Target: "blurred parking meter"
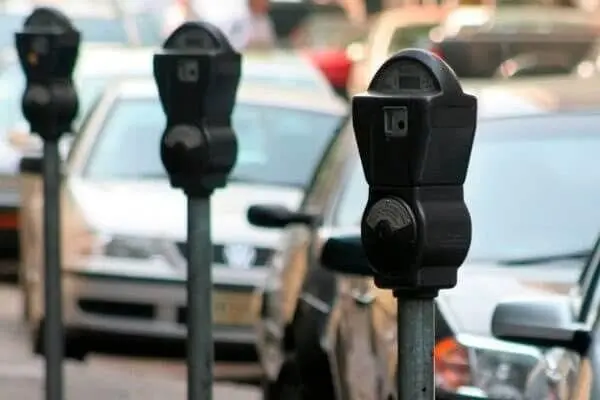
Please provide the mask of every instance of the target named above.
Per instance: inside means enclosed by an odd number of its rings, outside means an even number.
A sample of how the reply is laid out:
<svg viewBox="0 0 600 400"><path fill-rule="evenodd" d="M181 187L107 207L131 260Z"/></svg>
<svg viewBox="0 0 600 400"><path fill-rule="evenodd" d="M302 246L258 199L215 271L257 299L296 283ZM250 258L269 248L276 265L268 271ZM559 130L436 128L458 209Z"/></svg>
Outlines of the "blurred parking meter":
<svg viewBox="0 0 600 400"><path fill-rule="evenodd" d="M187 22L175 30L166 40L161 51L154 55L154 75L167 122L160 146L161 157L172 187L184 190L188 201L187 260L187 324L188 400L210 400L212 396L213 351L212 330L212 277L211 270L213 261L210 228L210 198L214 190L225 186L237 159L237 140L231 125L231 116L234 106L241 73L241 55L234 50L225 35L215 26L204 22Z"/></svg>
<svg viewBox="0 0 600 400"><path fill-rule="evenodd" d="M22 111L30 126L30 130L40 136L43 141L44 222L44 265L45 289L44 351L46 359L46 398L52 400L63 400L63 385L62 366L64 339L62 320L61 270L60 249L60 209L59 205L60 187L60 169L59 140L64 133L72 131L71 126L78 110L78 100L72 79L72 75L77 57L80 41L80 34L65 15L51 8L40 7L36 9L26 18L22 32L16 33L16 45L18 54L27 82L22 101Z"/></svg>
<svg viewBox="0 0 600 400"><path fill-rule="evenodd" d="M403 400L432 400L435 395L433 355L434 343L434 300L440 290L454 287L457 282L457 273L469 250L471 239L471 219L463 198L463 189L476 127L476 98L463 92L455 74L447 64L436 56L423 50L407 49L389 58L374 75L367 92L354 97L352 103L353 123L363 169L369 188L369 196L361 222L361 238L365 254L373 273L375 283L379 288L392 290L398 302L398 399Z"/></svg>

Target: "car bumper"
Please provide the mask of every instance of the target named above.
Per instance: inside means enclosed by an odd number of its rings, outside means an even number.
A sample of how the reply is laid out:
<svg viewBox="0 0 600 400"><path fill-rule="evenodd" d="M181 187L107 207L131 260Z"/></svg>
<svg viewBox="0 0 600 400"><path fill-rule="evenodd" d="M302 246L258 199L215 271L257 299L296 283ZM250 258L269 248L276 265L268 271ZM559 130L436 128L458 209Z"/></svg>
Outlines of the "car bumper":
<svg viewBox="0 0 600 400"><path fill-rule="evenodd" d="M183 340L186 335L185 305L186 291L184 282L134 279L117 276L110 276L68 271L63 274L64 310L64 321L66 329L77 332L134 337L145 339ZM253 323L247 316L252 315L253 286L217 284L213 297L213 315L215 319L213 326L213 337L216 344L248 345L253 347L257 341ZM219 319L229 322L220 324Z"/></svg>

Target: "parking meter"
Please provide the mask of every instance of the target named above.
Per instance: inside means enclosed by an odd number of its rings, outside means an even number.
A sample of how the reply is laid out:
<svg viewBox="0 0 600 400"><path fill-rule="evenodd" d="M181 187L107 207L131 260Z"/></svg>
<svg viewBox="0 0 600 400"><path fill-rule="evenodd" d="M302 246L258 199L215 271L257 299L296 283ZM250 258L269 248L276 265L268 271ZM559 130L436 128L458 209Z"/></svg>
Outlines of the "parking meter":
<svg viewBox="0 0 600 400"><path fill-rule="evenodd" d="M210 230L210 198L214 190L225 186L229 175L237 160L237 143L235 134L231 126L231 116L234 107L241 71L241 55L234 50L225 36L217 27L205 22L186 22L173 32L166 40L161 51L154 55L154 74L160 98L167 121L160 145L161 157L172 187L183 190L188 199L187 278L187 313L188 345L187 350L188 400L210 400L212 396L213 347L212 336L212 250Z"/></svg>
<svg viewBox="0 0 600 400"><path fill-rule="evenodd" d="M63 383L62 362L64 351L64 336L62 322L60 235L60 170L59 139L63 134L72 130L71 125L78 112L78 100L72 78L80 42L80 34L65 15L52 8L41 7L35 9L25 22L21 32L16 33L16 46L19 59L27 81L22 100L22 111L30 126L30 130L40 136L44 142L43 155L44 213L44 280L45 288L44 303L45 307L44 320L41 324L44 336L43 352L46 359L46 398L50 400L63 400Z"/></svg>
<svg viewBox="0 0 600 400"><path fill-rule="evenodd" d="M362 245L373 272L375 284L380 288L393 290L398 302L398 392L400 400L430 400L434 398L433 364L434 318L434 300L439 290L456 286L458 269L466 257L471 242L471 219L463 198L463 189L476 127L477 103L475 97L464 93L454 72L443 60L428 51L408 49L395 54L382 65L374 76L366 93L355 96L352 101L353 123L363 169L369 188L369 196L361 222Z"/></svg>

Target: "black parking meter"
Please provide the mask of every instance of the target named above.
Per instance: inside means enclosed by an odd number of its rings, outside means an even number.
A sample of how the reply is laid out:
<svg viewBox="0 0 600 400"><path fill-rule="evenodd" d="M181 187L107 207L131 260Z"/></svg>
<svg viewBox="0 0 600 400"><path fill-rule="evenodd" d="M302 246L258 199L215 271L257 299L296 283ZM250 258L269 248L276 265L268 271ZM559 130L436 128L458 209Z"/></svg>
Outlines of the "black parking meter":
<svg viewBox="0 0 600 400"><path fill-rule="evenodd" d="M226 37L217 27L205 22L187 22L174 31L164 44L163 49L154 56L154 74L167 122L160 146L161 157L173 188L183 189L188 199L187 279L188 377L188 400L210 400L212 396L212 373L213 353L212 330L212 250L210 230L210 198L214 190L225 186L230 172L234 167L237 156L237 143L235 134L231 126L231 118L241 73L241 55L234 50Z"/></svg>
<svg viewBox="0 0 600 400"><path fill-rule="evenodd" d="M455 74L445 62L433 54L423 50L407 49L389 58L375 74L366 93L355 96L352 103L354 129L365 176L369 186L369 197L361 223L362 244L378 287L393 290L398 302L398 394L400 400L430 400L434 398L433 362L434 328L434 299L440 290L456 286L458 269L466 257L471 242L471 219L463 198L463 189L476 127L477 103L475 97L464 93Z"/></svg>
<svg viewBox="0 0 600 400"><path fill-rule="evenodd" d="M80 34L65 15L54 9L42 7L35 9L25 21L22 32L16 33L16 45L19 59L27 81L26 87L22 100L22 111L30 126L30 130L40 136L44 141L43 156L44 207L44 247L45 315L42 324L44 336L43 352L46 358L46 398L52 400L63 400L63 388L62 363L64 349L64 338L62 320L60 240L60 209L59 205L60 189L60 162L58 142L63 134L71 131L71 125L78 112L78 100L72 78L80 42Z"/></svg>

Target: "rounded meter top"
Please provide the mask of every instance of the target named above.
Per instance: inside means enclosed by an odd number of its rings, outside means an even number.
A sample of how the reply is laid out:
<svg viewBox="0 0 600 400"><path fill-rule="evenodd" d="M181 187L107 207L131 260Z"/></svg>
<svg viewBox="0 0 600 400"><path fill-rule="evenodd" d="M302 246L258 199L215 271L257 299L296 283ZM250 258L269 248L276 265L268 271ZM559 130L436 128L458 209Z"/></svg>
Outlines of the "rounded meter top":
<svg viewBox="0 0 600 400"><path fill-rule="evenodd" d="M447 63L436 55L428 51L420 49L404 49L395 54L382 64L375 74L369 86L368 91L391 95L406 94L435 94L440 93L454 95L463 94L463 90L455 73Z"/></svg>
<svg viewBox="0 0 600 400"><path fill-rule="evenodd" d="M56 9L48 7L38 7L27 17L24 23L24 28L26 31L45 32L53 32L61 34L75 31L75 29L69 18L62 12Z"/></svg>
<svg viewBox="0 0 600 400"><path fill-rule="evenodd" d="M185 22L174 31L165 41L163 45L163 49L170 50L187 50L196 51L200 50L207 51L211 51L235 52L231 44L225 34L216 26L204 21L199 22Z"/></svg>

